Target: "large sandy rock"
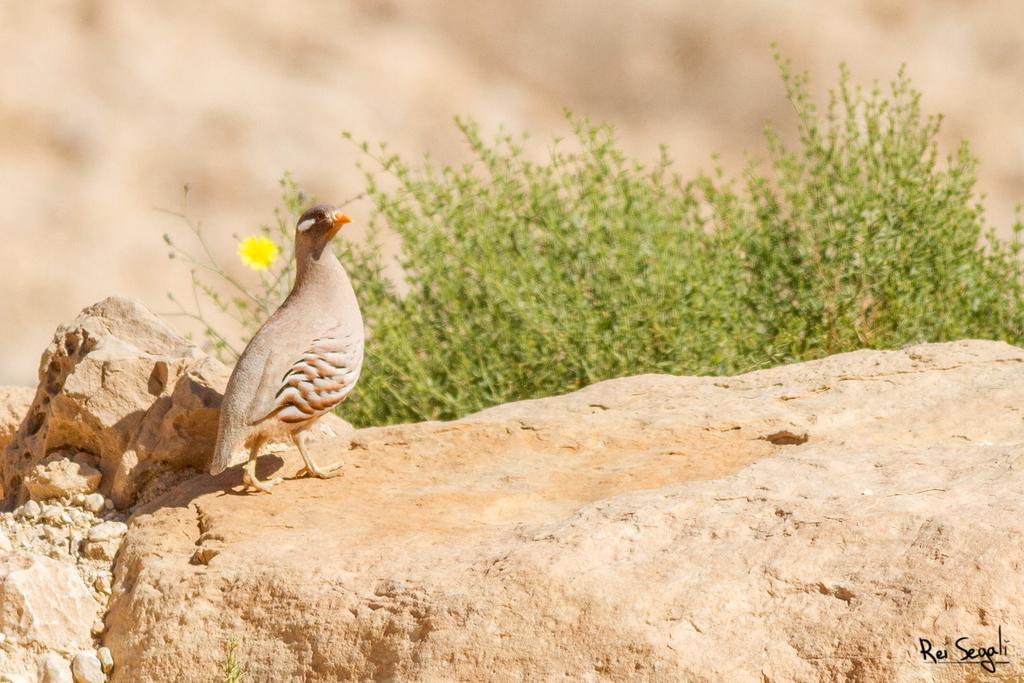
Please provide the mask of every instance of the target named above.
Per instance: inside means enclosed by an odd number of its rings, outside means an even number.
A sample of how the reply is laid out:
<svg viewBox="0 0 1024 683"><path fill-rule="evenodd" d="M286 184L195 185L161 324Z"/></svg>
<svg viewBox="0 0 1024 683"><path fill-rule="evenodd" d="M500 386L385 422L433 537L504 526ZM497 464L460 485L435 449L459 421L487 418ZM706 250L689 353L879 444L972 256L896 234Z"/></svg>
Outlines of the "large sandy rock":
<svg viewBox="0 0 1024 683"><path fill-rule="evenodd" d="M496 407L460 421L362 430L349 439L317 446L312 454L325 461L345 457L349 466L343 479L286 481L269 495L224 495L224 488L240 483L238 472L192 480L162 500L136 512L117 566L106 640L117 663L113 681L217 681L229 638L254 680L485 680L830 681L961 680L971 669L923 665L918 638L948 647L962 634L978 645L1024 637L1024 605L1019 568L1024 562L1024 471L1019 462L1024 433L1024 351L998 342L961 342L890 352L860 352L729 378L634 377L605 382L567 396ZM261 474L294 473L301 463L290 453L268 457Z"/></svg>
<svg viewBox="0 0 1024 683"><path fill-rule="evenodd" d="M184 469L189 475L204 468L214 445L220 398L229 370L182 338L138 302L114 296L83 310L74 320L59 327L41 359L37 392L25 419L5 451L0 467L0 475L6 495L22 501L30 495L30 485L48 475L36 466L64 467L51 465L55 458L76 461L91 459L102 473L101 491L121 507L131 504L143 489L180 481Z"/></svg>
<svg viewBox="0 0 1024 683"><path fill-rule="evenodd" d="M0 553L0 632L22 645L31 644L47 649L62 650L86 647L91 644L91 627L94 622L97 604L72 565L31 553L15 551Z"/></svg>

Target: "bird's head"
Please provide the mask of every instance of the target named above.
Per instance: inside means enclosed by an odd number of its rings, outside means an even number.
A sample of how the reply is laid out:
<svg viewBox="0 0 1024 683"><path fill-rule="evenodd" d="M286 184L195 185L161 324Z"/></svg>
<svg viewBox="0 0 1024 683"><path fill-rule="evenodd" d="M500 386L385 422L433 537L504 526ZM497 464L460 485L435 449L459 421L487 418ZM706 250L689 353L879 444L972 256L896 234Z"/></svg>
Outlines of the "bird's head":
<svg viewBox="0 0 1024 683"><path fill-rule="evenodd" d="M352 220L349 216L333 206L322 204L306 210L299 219L296 228L296 235L297 241L305 241L315 248L324 246L328 241L334 237L341 228Z"/></svg>

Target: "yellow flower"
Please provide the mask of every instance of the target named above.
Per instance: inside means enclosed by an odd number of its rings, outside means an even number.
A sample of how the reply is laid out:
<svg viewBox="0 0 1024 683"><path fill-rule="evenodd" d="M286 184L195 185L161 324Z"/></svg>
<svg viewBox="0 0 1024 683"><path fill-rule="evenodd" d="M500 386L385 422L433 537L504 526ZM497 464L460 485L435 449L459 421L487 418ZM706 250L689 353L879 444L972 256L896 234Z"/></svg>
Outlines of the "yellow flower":
<svg viewBox="0 0 1024 683"><path fill-rule="evenodd" d="M241 261L255 272L268 269L279 256L279 248L273 241L264 236L250 236L240 242L238 248L238 254Z"/></svg>

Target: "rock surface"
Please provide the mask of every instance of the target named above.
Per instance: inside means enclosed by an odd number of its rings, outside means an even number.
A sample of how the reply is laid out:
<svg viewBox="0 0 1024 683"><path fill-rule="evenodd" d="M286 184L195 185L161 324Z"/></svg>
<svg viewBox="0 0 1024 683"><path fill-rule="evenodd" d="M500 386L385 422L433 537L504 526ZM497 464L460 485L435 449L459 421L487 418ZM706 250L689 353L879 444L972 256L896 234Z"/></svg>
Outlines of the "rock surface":
<svg viewBox="0 0 1024 683"><path fill-rule="evenodd" d="M35 389L30 387L10 386L0 386L0 453L4 450L10 442L22 422L35 395Z"/></svg>
<svg viewBox="0 0 1024 683"><path fill-rule="evenodd" d="M455 422L368 429L312 449L315 458L348 460L346 477L285 482L271 495L224 495L241 481L238 471L190 480L162 499L137 509L119 557L104 641L117 662L112 681L217 680L229 639L254 680L685 680L689 681L962 680L962 667L928 667L919 661L918 637L949 644L961 634L978 644L994 642L998 625L1013 643L1024 642L1024 605L1019 568L1024 560L1024 466L1024 351L998 342L957 342L889 352L864 351L730 378L642 376L605 382L566 396L504 405ZM266 458L260 475L297 472L300 460L292 452Z"/></svg>

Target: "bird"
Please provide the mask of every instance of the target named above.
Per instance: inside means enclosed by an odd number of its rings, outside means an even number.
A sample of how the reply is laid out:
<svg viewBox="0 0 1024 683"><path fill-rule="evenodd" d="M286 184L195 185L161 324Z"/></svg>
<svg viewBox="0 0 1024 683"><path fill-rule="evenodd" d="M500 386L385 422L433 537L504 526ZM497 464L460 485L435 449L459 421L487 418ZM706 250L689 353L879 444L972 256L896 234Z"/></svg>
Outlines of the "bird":
<svg viewBox="0 0 1024 683"><path fill-rule="evenodd" d="M307 428L347 398L359 380L364 354L364 330L361 312L348 274L331 247L330 241L351 218L333 206L321 204L304 211L295 228L295 281L289 295L257 331L239 357L229 379L220 408L217 439L209 469L212 476L241 461L238 454L248 448L248 458L243 468L244 487L271 494L271 487L283 481L280 477L261 482L254 469L261 447L272 438L290 437L306 464L298 476L333 477L342 473L343 462L321 467L310 458L304 443Z"/></svg>

